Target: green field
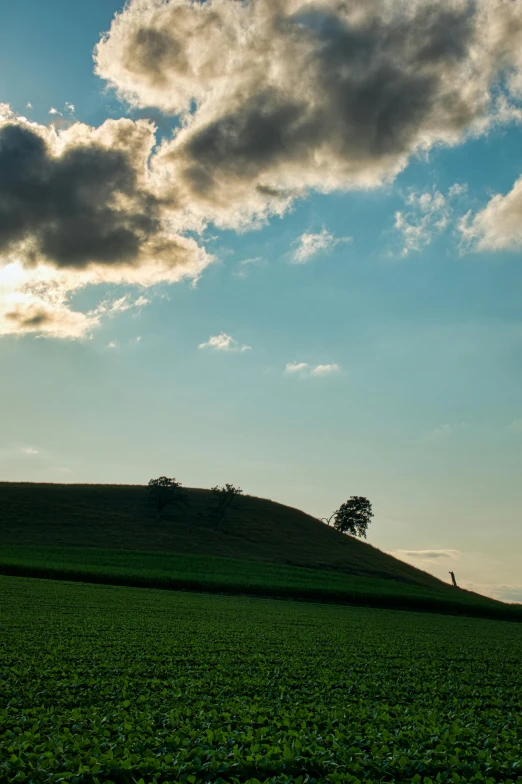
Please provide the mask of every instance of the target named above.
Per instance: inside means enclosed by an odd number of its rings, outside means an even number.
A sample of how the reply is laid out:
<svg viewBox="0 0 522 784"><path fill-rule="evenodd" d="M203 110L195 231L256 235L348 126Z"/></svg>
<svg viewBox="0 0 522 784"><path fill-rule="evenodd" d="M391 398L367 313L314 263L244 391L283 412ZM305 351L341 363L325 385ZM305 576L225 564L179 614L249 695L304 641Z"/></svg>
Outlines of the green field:
<svg viewBox="0 0 522 784"><path fill-rule="evenodd" d="M365 542L342 534L302 511L268 500L245 495L229 513L222 532L209 518L210 490L188 489L189 504L183 514L167 508L158 519L146 487L113 485L72 485L0 482L0 546L11 545L74 547L152 551L212 556L337 571L366 577L387 578L431 588L442 588L441 580L396 559Z"/></svg>
<svg viewBox="0 0 522 784"><path fill-rule="evenodd" d="M505 622L402 612L48 581L0 576L0 782L84 784L168 784L286 782L410 782L417 784L522 782L522 625Z"/></svg>
<svg viewBox="0 0 522 784"><path fill-rule="evenodd" d="M463 590L457 590L441 583L439 588L429 588L395 580L361 577L330 570L311 569L217 557L138 551L48 547L0 546L0 573L121 585L269 596L314 601L359 604L373 606L460 613L485 617L522 620L522 607L506 605Z"/></svg>

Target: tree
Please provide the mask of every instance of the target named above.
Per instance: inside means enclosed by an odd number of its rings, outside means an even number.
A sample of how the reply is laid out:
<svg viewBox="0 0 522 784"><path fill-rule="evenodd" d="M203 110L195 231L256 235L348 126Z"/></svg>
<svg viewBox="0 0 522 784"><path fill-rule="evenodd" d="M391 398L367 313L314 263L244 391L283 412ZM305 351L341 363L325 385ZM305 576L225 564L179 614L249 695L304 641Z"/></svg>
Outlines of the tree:
<svg viewBox="0 0 522 784"><path fill-rule="evenodd" d="M162 476L155 479L151 479L148 484L149 494L154 505L158 516L159 517L164 508L170 505L175 507L178 511L184 509L188 501L187 495L181 483L172 478Z"/></svg>
<svg viewBox="0 0 522 784"><path fill-rule="evenodd" d="M236 500L243 492L240 488L228 483L222 487L216 486L212 488L213 498L213 505L211 509L211 516L217 520L219 530L221 531L224 520L228 511L232 506Z"/></svg>
<svg viewBox="0 0 522 784"><path fill-rule="evenodd" d="M370 502L367 498L359 496L353 496L344 503L328 518L322 518L328 525L333 518L334 520L334 526L338 531L352 535L366 538L366 532L373 516L372 507Z"/></svg>

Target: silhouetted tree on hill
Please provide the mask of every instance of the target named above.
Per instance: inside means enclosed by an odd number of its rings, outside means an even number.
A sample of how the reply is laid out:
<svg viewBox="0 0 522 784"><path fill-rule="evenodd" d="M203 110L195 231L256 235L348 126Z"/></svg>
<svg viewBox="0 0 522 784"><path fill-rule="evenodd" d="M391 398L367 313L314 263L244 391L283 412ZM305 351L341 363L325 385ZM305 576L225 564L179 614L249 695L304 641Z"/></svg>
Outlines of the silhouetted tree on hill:
<svg viewBox="0 0 522 784"><path fill-rule="evenodd" d="M228 483L222 487L216 486L212 488L213 498L213 504L210 511L211 516L218 522L218 530L222 531L223 522L229 509L232 507L238 496L242 495L243 492L240 488Z"/></svg>
<svg viewBox="0 0 522 784"><path fill-rule="evenodd" d="M372 507L370 502L367 498L359 496L353 496L344 503L328 518L321 518L329 525L332 518L334 521L333 526L340 532L355 536L366 538L367 530L373 516Z"/></svg>
<svg viewBox="0 0 522 784"><path fill-rule="evenodd" d="M181 483L172 478L162 476L155 479L151 479L148 484L149 494L152 501L155 507L158 518L165 507L172 506L178 510L184 510L188 502L188 497Z"/></svg>

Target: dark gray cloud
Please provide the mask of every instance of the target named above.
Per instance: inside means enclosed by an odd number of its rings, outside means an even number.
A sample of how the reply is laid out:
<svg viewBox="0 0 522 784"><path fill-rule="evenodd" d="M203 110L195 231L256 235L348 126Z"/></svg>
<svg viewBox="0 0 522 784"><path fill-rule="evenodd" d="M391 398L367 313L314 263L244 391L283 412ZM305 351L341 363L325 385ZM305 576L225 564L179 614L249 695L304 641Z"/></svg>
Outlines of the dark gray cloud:
<svg viewBox="0 0 522 784"><path fill-rule="evenodd" d="M165 194L171 183L183 208L203 221L235 226L285 209L294 197L311 188L322 190L377 186L405 167L410 156L442 143L455 144L467 133L483 132L492 122L516 115L517 81L522 61L521 4L498 0L330 0L309 3L301 0L259 0L240 4L227 0L197 4L183 0L131 0L96 49L97 71L135 105L154 105L168 113L186 112L179 132L163 145L154 162L167 170ZM500 88L503 75L508 78L509 88Z"/></svg>
<svg viewBox="0 0 522 784"><path fill-rule="evenodd" d="M122 282L144 285L198 275L211 259L186 232L203 230L208 224L243 229L285 212L296 198L309 192L375 187L393 179L412 157L442 144L455 145L468 134L484 133L494 123L522 117L522 3L509 0L246 0L240 3L234 0L129 0L95 50L95 71L136 107L178 116L177 130L157 145L154 126L143 120L112 120L95 129L78 123L47 128L16 118L6 107L0 106L0 280L10 281L0 292L0 331L42 329L59 335L82 335L101 315L74 313L68 305L68 294L87 283ZM490 216L500 216L513 244L518 241L519 187L505 202L497 202L468 227L469 235L484 246L493 244Z"/></svg>
<svg viewBox="0 0 522 784"><path fill-rule="evenodd" d="M80 337L99 324L101 318L112 312L110 305L85 313L71 309L70 295L85 285L107 283L147 286L166 281L175 282L184 277L197 277L212 258L194 240L185 236L183 222L175 219L176 206L173 194L165 201L156 192L156 185L149 168L149 159L156 140L154 127L146 121L109 120L97 129L78 123L61 128L41 126L14 115L6 106L0 105L0 335L33 332L61 337Z"/></svg>
<svg viewBox="0 0 522 784"><path fill-rule="evenodd" d="M26 255L36 263L44 259L62 267L84 267L89 264L133 263L139 258L141 245L160 230L160 211L157 198L139 188L134 161L125 150L106 148L98 144L80 144L69 149L59 156L53 155L44 138L29 126L16 123L6 123L0 130L0 254L5 254L27 243Z"/></svg>

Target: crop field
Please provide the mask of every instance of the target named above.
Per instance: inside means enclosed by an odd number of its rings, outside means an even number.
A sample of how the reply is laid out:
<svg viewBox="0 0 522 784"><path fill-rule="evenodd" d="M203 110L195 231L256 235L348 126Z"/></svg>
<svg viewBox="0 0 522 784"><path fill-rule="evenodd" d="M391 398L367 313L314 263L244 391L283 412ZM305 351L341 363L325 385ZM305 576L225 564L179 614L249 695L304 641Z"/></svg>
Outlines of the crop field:
<svg viewBox="0 0 522 784"><path fill-rule="evenodd" d="M164 591L0 576L0 782L87 784L268 782L304 784L318 782L440 782L522 783L522 625L516 623L385 610Z"/></svg>
<svg viewBox="0 0 522 784"><path fill-rule="evenodd" d="M335 571L312 569L226 558L155 552L54 547L0 546L0 573L27 576L35 576L134 586L207 591L283 597L297 599L361 604L383 607L403 607L411 609L463 613L490 617L522 620L522 606L510 605L492 600L464 590L457 590L441 583L438 589L409 584L405 582L356 576Z"/></svg>

